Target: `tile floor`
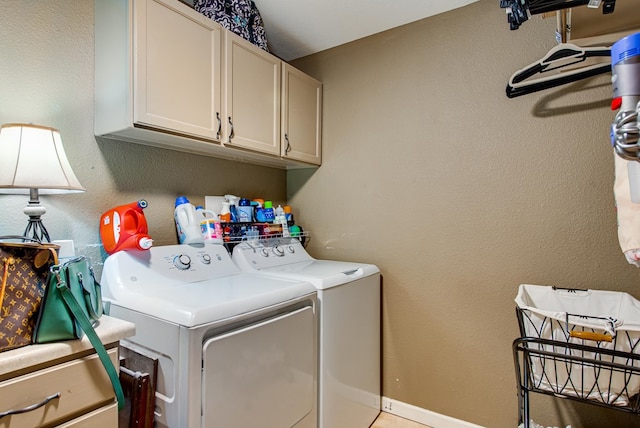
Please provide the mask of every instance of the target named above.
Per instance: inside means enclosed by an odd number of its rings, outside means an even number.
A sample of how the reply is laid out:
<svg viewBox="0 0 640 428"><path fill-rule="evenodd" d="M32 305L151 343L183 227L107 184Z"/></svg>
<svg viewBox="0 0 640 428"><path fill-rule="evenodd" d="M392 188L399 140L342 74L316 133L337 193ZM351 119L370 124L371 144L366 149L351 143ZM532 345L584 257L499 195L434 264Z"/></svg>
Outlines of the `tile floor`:
<svg viewBox="0 0 640 428"><path fill-rule="evenodd" d="M430 428L425 425L387 413L381 412L377 419L373 423L370 428Z"/></svg>

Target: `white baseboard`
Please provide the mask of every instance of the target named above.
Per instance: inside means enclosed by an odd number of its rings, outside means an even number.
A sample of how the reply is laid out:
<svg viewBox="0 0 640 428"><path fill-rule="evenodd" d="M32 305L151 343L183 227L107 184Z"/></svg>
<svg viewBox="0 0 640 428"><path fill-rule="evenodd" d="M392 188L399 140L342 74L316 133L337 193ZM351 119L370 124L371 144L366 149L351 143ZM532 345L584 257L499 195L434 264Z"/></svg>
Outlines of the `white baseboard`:
<svg viewBox="0 0 640 428"><path fill-rule="evenodd" d="M429 426L433 428L484 428L484 427L437 413L386 397L382 397L382 411Z"/></svg>

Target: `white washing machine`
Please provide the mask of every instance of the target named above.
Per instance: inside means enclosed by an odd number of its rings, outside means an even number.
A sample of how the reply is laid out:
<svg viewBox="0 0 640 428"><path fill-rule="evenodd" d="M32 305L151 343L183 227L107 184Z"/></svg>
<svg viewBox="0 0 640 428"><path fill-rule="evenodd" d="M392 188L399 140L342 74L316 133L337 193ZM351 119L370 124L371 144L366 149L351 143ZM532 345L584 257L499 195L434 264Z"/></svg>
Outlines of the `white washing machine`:
<svg viewBox="0 0 640 428"><path fill-rule="evenodd" d="M380 272L376 266L368 264L321 260L316 260L309 255L298 240L281 238L277 239L241 242L233 248L233 260L244 272L258 272L266 277L312 282L317 289L320 344L319 349L319 401L318 412L320 428L365 428L370 426L380 412L381 401L380 392L380 345L381 341L380 322Z"/></svg>
<svg viewBox="0 0 640 428"><path fill-rule="evenodd" d="M155 426L177 428L236 428L259 427L282 428L317 428L317 346L316 289L312 284L298 280L283 280L240 272L223 245L209 245L199 248L183 245L153 247L148 251L122 251L109 256L105 262L101 282L109 315L136 323L136 334L122 343L159 359L159 366L155 407Z"/></svg>

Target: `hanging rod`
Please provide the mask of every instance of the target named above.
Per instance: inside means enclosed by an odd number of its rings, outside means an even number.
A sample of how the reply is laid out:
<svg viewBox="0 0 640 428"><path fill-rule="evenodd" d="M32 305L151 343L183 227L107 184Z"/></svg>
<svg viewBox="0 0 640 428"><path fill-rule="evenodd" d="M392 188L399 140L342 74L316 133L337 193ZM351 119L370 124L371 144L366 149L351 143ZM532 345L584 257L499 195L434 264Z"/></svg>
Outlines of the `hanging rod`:
<svg viewBox="0 0 640 428"><path fill-rule="evenodd" d="M545 13L574 7L588 5L595 5L592 7L598 7L602 3L603 7L602 14L609 14L614 12L616 0L500 0L500 7L506 10L509 24L511 30L516 30L524 22L528 20L531 15Z"/></svg>

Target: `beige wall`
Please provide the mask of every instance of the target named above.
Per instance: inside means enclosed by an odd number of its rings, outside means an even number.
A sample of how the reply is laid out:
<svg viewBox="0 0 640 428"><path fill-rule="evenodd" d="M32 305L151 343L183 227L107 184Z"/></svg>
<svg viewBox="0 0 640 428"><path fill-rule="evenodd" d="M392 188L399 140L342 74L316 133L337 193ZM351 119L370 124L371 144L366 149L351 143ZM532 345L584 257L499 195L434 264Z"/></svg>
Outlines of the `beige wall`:
<svg viewBox="0 0 640 428"><path fill-rule="evenodd" d="M97 141L93 135L93 2L88 0L3 0L0 18L0 123L26 121L60 128L69 159L87 194L43 197L48 212L44 219L54 239L73 238L80 248L99 242L97 220L108 207L145 197L151 204L146 211L151 233L158 245L176 243L172 215L174 196L184 194L201 204L205 194L231 193L285 200L286 179L299 222L312 232L310 250L318 257L378 263L384 276L383 392L388 397L488 427L515 427L516 397L510 343L517 334L513 300L519 282L627 290L638 296L639 271L625 263L617 243L612 181L612 157L608 144L610 86L607 76L510 101L503 94L509 74L541 56L552 46L551 23L533 19L516 32L510 32L496 1L489 0L304 59L297 64L325 82L324 165L312 175L307 170L292 173L117 142ZM571 405L537 399L534 408L535 420L572 423L574 427L631 426L638 421L613 412L591 411L562 421L542 414L570 413ZM26 197L0 195L0 235L24 230Z"/></svg>
<svg viewBox="0 0 640 428"><path fill-rule="evenodd" d="M175 196L185 195L195 204L204 204L204 195L220 195L228 193L284 201L286 196L286 171L261 167L102 139L97 142L93 132L94 112L94 2L89 0L2 0L0 17L0 124L12 122L31 122L58 128L61 132L66 152L77 177L87 190L84 194L41 197L48 213L42 218L53 239L74 239L79 250L83 251L87 246L100 243L98 224L100 215L111 207L145 198L150 205L145 211L150 231L156 245L175 244L177 240L173 218ZM27 218L22 211L29 197L0 195L0 204L3 214L0 218L0 235L23 233Z"/></svg>
<svg viewBox="0 0 640 428"><path fill-rule="evenodd" d="M295 64L324 82L323 166L315 173L289 172L289 195L298 219L312 231L310 251L319 258L368 261L379 265L383 275L383 393L387 397L487 427L516 427L517 399L510 342L518 335L514 300L519 283L625 290L640 298L640 271L627 264L618 246L612 185L613 159L608 136L612 117L610 75L510 100L504 94L509 75L544 55L554 44L554 21L534 17L516 31L509 31L504 12L495 0L483 0L469 6L301 59ZM591 405L582 414L560 419L554 415L572 413L573 404L546 399L534 401L533 418L541 423L578 427L637 426L638 418L611 411L595 411Z"/></svg>

